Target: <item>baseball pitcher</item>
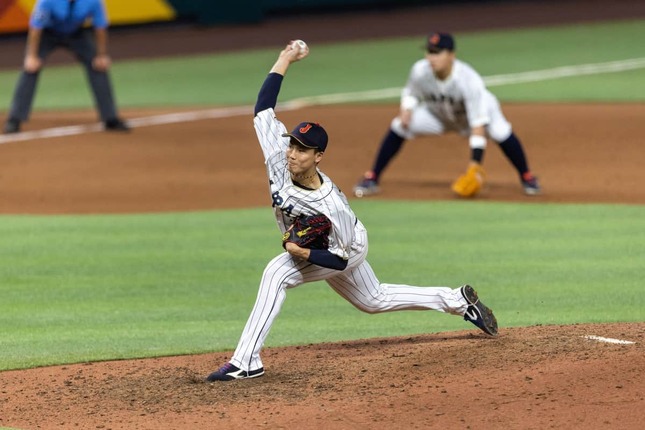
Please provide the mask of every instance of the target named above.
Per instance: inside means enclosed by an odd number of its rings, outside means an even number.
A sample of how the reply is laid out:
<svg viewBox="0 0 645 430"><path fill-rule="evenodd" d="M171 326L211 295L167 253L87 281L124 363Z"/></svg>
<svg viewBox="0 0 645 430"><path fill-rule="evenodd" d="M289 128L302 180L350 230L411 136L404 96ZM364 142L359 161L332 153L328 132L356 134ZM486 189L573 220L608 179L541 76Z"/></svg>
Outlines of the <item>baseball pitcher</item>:
<svg viewBox="0 0 645 430"><path fill-rule="evenodd" d="M231 360L205 379L210 382L252 378L264 375L264 367L260 351L285 300L287 290L308 282L324 280L342 297L363 312L374 313L402 310L434 310L461 316L492 336L497 336L497 322L492 311L480 301L474 289L469 284L455 289L447 287L422 287L381 283L366 260L368 249L368 239L365 227L352 211L345 196L332 181L318 168L328 148L328 136L324 128L316 122L304 121L289 132L274 111L282 82L290 65L307 56L309 51L304 43L290 43L282 50L260 90L255 108L254 125L265 162L269 183L269 192L277 224L280 231L284 250L268 263L261 278L257 298Z"/></svg>

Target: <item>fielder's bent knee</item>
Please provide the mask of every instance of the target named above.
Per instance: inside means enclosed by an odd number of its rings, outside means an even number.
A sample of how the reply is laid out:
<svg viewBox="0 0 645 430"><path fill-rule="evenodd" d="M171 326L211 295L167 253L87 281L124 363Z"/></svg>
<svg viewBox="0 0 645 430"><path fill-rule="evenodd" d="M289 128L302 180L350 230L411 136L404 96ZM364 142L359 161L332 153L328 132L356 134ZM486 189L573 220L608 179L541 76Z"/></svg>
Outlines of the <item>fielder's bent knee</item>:
<svg viewBox="0 0 645 430"><path fill-rule="evenodd" d="M391 125L390 127L393 132L399 136L405 139L405 140L412 139L416 136L408 130L409 129L403 127L401 119L397 117L392 120Z"/></svg>
<svg viewBox="0 0 645 430"><path fill-rule="evenodd" d="M512 132L512 128L509 122L499 122L494 124L490 124L487 129L487 133L492 140L498 143L504 142L505 140L509 138Z"/></svg>

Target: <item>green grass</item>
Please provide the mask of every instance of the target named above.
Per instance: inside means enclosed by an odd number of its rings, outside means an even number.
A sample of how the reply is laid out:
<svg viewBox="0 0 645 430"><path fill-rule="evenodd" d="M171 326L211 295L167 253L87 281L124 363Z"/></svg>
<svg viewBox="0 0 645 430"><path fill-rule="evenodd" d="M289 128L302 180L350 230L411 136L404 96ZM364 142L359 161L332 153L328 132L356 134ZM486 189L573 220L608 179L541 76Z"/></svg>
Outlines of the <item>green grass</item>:
<svg viewBox="0 0 645 430"><path fill-rule="evenodd" d="M245 105L254 103L258 88L275 59L277 48L232 53L190 56L150 60L116 62L113 68L114 84L120 107L160 106ZM484 76L521 72L566 66L640 58L645 58L645 44L636 42L645 39L645 20L636 20L538 29L511 30L456 34L459 57L472 64ZM421 47L424 34L414 37L379 39L357 42L313 45L311 56L289 71L289 84L281 92L281 100L340 92L351 92L403 86L413 62L424 55ZM645 99L645 73L641 70L557 79L536 83L492 87L502 101L636 101ZM80 65L48 68L42 74L35 107L49 109L91 107L92 103ZM18 71L2 71L0 75L0 105L8 107Z"/></svg>
<svg viewBox="0 0 645 430"><path fill-rule="evenodd" d="M0 319L0 370L75 362L194 353L234 349L257 292L257 285L265 264L282 248L269 208L228 211L176 214L101 216L1 216ZM642 263L645 259L645 206L517 204L470 202L354 202L354 207L372 234L369 260L382 282L450 286L471 282L497 314L502 327L531 325L643 320L645 305L642 295ZM270 346L467 329L475 328L458 318L434 312L399 312L377 315L361 314L322 283L313 283L289 291L287 300L266 344ZM401 210L405 210L406 223L401 223Z"/></svg>
<svg viewBox="0 0 645 430"><path fill-rule="evenodd" d="M510 73L571 65L575 65L645 57L645 47L638 42L645 35L644 20L635 20L588 24L582 24L532 29L491 31L483 33L465 34L458 39L460 55L473 63L482 74L487 75L502 73Z"/></svg>
<svg viewBox="0 0 645 430"><path fill-rule="evenodd" d="M645 99L645 69L639 69L614 73L604 73L581 77L571 77L561 78L556 81L551 80L529 83L498 86L490 89L502 100L520 102L528 100L534 102L600 102L604 101L641 102Z"/></svg>
<svg viewBox="0 0 645 430"><path fill-rule="evenodd" d="M265 264L281 249L277 230L268 208L233 211L150 215L90 216L0 216L0 370L76 362L233 350L257 294L257 285ZM353 207L369 229L371 244L369 260L382 282L456 286L469 281L497 313L502 327L593 322L644 321L645 313L641 282L645 248L645 206L522 204L474 202L391 202L354 200ZM276 49L116 63L112 74L121 107L151 106L246 105L254 103L258 86L275 59ZM644 20L536 29L457 34L460 57L472 63L484 76L645 57L645 45L635 42L643 38ZM321 282L292 289L265 346L289 345L475 328L458 318L434 312L399 312L369 316L354 309ZM312 46L312 56L291 70L280 99L402 86L413 61L421 57L420 37ZM644 101L645 74L640 70L494 87L502 101ZM36 108L56 109L93 106L79 66L46 68L39 86ZM8 106L17 71L0 71L0 108Z"/></svg>

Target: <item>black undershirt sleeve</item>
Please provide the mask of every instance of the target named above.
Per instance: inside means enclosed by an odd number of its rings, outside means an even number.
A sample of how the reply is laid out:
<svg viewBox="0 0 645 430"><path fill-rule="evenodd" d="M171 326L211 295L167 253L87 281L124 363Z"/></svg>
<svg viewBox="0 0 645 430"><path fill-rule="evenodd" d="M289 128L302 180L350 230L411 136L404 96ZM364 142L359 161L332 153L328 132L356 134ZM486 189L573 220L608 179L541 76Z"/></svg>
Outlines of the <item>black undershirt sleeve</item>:
<svg viewBox="0 0 645 430"><path fill-rule="evenodd" d="M260 89L254 111L254 116L260 112L270 108L275 108L282 81L283 81L283 76L277 73L269 73Z"/></svg>
<svg viewBox="0 0 645 430"><path fill-rule="evenodd" d="M310 255L307 261L322 267L338 270L344 270L347 266L348 261L341 258L325 249L310 249Z"/></svg>
<svg viewBox="0 0 645 430"><path fill-rule="evenodd" d="M473 148L471 152L471 157L472 161L474 161L480 164L482 164L482 162L484 154L484 150L481 148Z"/></svg>

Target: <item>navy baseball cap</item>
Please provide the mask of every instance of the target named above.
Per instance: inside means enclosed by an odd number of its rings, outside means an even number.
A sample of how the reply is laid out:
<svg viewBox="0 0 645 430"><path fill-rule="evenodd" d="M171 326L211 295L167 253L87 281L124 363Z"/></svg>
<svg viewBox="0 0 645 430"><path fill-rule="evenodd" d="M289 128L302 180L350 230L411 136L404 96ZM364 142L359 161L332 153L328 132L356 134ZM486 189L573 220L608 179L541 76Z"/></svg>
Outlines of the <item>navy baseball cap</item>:
<svg viewBox="0 0 645 430"><path fill-rule="evenodd" d="M455 49L455 44L453 36L448 33L436 32L429 35L426 41L426 50L429 52L439 52L443 50L454 51Z"/></svg>
<svg viewBox="0 0 645 430"><path fill-rule="evenodd" d="M324 128L317 123L309 122L303 122L298 125L289 133L282 134L283 137L290 137L295 139L304 147L316 149L322 152L326 149L328 141L328 136Z"/></svg>

